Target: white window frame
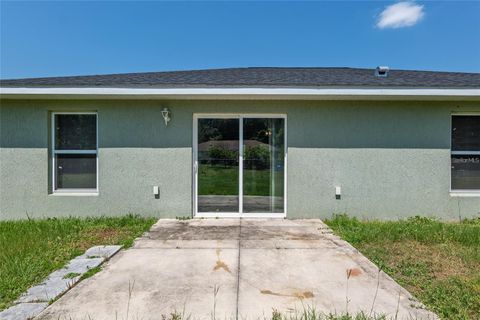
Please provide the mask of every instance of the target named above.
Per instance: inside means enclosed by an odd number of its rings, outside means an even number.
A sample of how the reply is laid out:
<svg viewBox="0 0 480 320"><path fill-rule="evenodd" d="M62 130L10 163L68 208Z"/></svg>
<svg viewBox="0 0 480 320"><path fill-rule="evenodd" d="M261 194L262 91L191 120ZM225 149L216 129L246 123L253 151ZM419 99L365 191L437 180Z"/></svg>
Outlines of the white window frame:
<svg viewBox="0 0 480 320"><path fill-rule="evenodd" d="M480 113L470 112L454 112L456 113L451 113L450 118L450 171L449 169L450 177L450 196L467 197L480 197L480 189L452 189L452 156L457 155L480 155L480 151L456 151L452 150L453 148L452 142L453 120L453 116L475 116L480 118Z"/></svg>
<svg viewBox="0 0 480 320"><path fill-rule="evenodd" d="M244 113L193 113L193 133L192 172L193 179L192 184L193 188L192 192L193 196L193 216L197 218L214 218L218 217L227 218L287 218L287 161L288 157L287 130L287 114L266 114ZM243 213L243 124L243 118L279 118L284 119L284 205L283 212L275 213L268 212L248 213ZM239 204L239 212L198 212L198 120L203 118L212 119L239 119Z"/></svg>
<svg viewBox="0 0 480 320"><path fill-rule="evenodd" d="M98 112L51 112L51 141L52 175L52 195L98 195L99 187L99 172L98 149ZM96 123L96 146L95 150L55 150L55 141L56 129L55 116L64 114L76 114L81 115L86 114L95 115ZM58 189L56 185L56 154L96 154L96 188L64 188Z"/></svg>

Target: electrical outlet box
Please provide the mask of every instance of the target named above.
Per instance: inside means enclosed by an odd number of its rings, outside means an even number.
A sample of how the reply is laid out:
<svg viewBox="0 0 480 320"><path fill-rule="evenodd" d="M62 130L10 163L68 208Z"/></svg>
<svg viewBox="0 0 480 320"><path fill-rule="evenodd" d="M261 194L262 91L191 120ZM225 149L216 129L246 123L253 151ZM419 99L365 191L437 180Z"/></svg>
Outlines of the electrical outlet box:
<svg viewBox="0 0 480 320"><path fill-rule="evenodd" d="M341 198L341 188L340 186L336 186L335 189L335 198L338 200L342 199Z"/></svg>
<svg viewBox="0 0 480 320"><path fill-rule="evenodd" d="M155 196L159 196L159 187L157 186L153 186L153 193Z"/></svg>

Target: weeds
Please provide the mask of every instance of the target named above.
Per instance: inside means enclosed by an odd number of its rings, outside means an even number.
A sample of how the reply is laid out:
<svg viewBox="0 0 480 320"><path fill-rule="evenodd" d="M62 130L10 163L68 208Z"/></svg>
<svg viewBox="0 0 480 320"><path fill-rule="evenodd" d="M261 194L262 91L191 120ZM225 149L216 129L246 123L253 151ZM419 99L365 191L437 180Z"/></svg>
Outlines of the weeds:
<svg viewBox="0 0 480 320"><path fill-rule="evenodd" d="M72 279L81 275L80 273L72 272L67 274L62 278L65 279Z"/></svg>
<svg viewBox="0 0 480 320"><path fill-rule="evenodd" d="M354 244L359 243L379 241L392 241L413 240L425 244L452 242L464 245L472 246L480 244L480 224L477 219L469 220L464 220L460 223L446 223L434 219L423 217L415 217L404 220L396 221L381 221L377 220L367 221L361 221L356 218L349 217L345 215L335 215L331 220L327 220L326 223L346 240Z"/></svg>
<svg viewBox="0 0 480 320"><path fill-rule="evenodd" d="M134 282L130 282L129 280L128 293L128 297L126 311L126 317L128 320L130 307L131 298L133 293L135 282L135 280L132 281Z"/></svg>
<svg viewBox="0 0 480 320"><path fill-rule="evenodd" d="M101 266L97 266L90 269L81 276L80 280L83 280L88 278L92 276L102 270L102 268Z"/></svg>
<svg viewBox="0 0 480 320"><path fill-rule="evenodd" d="M302 310L295 310L291 313L282 313L275 309L273 309L272 314L270 319L263 319L266 320L391 320L384 315L366 315L365 313L361 312L353 315L348 313L340 314L326 314L318 311L315 307L311 306L303 306Z"/></svg>
<svg viewBox="0 0 480 320"><path fill-rule="evenodd" d="M184 221L186 220L190 220L193 218L190 216L176 216L176 220Z"/></svg>
<svg viewBox="0 0 480 320"><path fill-rule="evenodd" d="M215 284L214 286L213 293L213 307L212 320L216 320L217 319L216 316L216 314L217 298L220 288L221 287Z"/></svg>
<svg viewBox="0 0 480 320"><path fill-rule="evenodd" d="M7 307L23 292L31 286L39 283L53 271L61 268L71 259L81 254L87 249L95 245L122 244L125 248L133 245L133 240L147 230L157 220L153 218L143 218L129 214L128 216L111 218L105 217L80 219L76 218L54 218L37 220L33 219L18 221L0 221L0 310ZM95 271L89 271L90 275Z"/></svg>
<svg viewBox="0 0 480 320"><path fill-rule="evenodd" d="M480 246L480 218L470 219L464 219L456 223L448 223L425 217L414 217L409 219L397 221L364 221L344 215L336 215L324 222L343 238L351 243L378 266L396 280L442 318L454 320L476 319L480 311Z"/></svg>

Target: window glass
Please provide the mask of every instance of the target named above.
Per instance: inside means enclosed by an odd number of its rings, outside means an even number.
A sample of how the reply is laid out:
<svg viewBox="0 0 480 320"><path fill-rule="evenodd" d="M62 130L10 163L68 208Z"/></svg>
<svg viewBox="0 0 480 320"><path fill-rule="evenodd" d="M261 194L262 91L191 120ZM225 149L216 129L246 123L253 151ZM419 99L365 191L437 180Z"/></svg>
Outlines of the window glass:
<svg viewBox="0 0 480 320"><path fill-rule="evenodd" d="M58 191L72 189L97 189L97 127L96 114L59 113L54 115L53 132L54 136L53 161L53 181L54 189Z"/></svg>
<svg viewBox="0 0 480 320"><path fill-rule="evenodd" d="M457 190L473 190L480 189L480 155L452 155L452 167L451 171L452 175L452 189Z"/></svg>
<svg viewBox="0 0 480 320"><path fill-rule="evenodd" d="M258 212L265 213L280 213L284 212L284 153L285 148L284 143L284 118L244 118L243 125L243 212L250 213Z"/></svg>
<svg viewBox="0 0 480 320"><path fill-rule="evenodd" d="M480 116L476 115L456 115L452 117L452 132L451 167L451 190L480 190Z"/></svg>
<svg viewBox="0 0 480 320"><path fill-rule="evenodd" d="M81 188L96 189L96 173L97 167L96 158L96 154L56 154L56 185L58 189L67 188L79 189Z"/></svg>
<svg viewBox="0 0 480 320"><path fill-rule="evenodd" d="M239 119L225 119L203 118L198 120L198 212L239 212Z"/></svg>
<svg viewBox="0 0 480 320"><path fill-rule="evenodd" d="M480 116L471 115L473 116L452 116L452 151L480 151Z"/></svg>
<svg viewBox="0 0 480 320"><path fill-rule="evenodd" d="M55 150L96 150L96 114L55 114Z"/></svg>

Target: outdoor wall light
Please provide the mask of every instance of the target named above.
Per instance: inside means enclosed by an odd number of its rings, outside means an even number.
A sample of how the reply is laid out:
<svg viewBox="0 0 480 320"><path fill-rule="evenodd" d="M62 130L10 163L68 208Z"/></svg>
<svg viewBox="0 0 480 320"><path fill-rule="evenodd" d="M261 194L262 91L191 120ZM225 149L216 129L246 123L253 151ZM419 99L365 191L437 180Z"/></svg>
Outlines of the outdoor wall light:
<svg viewBox="0 0 480 320"><path fill-rule="evenodd" d="M170 115L171 113L169 109L167 108L163 108L163 110L161 111L163 119L164 119L166 127L168 124L168 123L171 119Z"/></svg>

